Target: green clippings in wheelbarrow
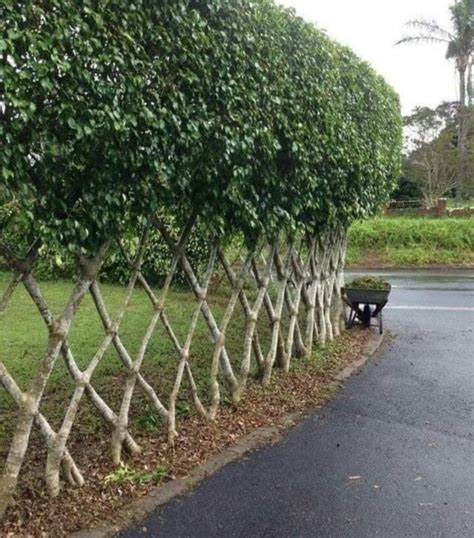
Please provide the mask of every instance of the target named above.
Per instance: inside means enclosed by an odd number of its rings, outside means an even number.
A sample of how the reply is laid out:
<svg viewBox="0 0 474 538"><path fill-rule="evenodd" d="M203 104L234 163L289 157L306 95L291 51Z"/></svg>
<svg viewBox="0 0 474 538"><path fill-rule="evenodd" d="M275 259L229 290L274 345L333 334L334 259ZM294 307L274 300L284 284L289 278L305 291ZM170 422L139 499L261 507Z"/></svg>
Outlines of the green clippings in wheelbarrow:
<svg viewBox="0 0 474 538"><path fill-rule="evenodd" d="M355 278L346 284L345 288L359 289L382 290L391 290L391 284L380 277L367 275Z"/></svg>

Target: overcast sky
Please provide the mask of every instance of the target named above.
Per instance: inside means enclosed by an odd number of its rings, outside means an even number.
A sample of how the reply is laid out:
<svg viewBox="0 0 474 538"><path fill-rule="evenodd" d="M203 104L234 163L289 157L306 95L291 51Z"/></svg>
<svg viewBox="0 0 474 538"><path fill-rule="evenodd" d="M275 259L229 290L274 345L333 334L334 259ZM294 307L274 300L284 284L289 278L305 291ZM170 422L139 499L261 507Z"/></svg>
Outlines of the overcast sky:
<svg viewBox="0 0 474 538"><path fill-rule="evenodd" d="M400 95L404 114L408 113L417 105L435 106L444 100L457 100L455 72L453 63L445 60L446 46L435 44L405 45L393 46L404 33L403 23L411 19L423 17L435 19L444 27L449 28L449 7L454 0L279 0L281 4L295 8L299 15L325 29L330 36L349 46L361 57L370 63L393 85Z"/></svg>

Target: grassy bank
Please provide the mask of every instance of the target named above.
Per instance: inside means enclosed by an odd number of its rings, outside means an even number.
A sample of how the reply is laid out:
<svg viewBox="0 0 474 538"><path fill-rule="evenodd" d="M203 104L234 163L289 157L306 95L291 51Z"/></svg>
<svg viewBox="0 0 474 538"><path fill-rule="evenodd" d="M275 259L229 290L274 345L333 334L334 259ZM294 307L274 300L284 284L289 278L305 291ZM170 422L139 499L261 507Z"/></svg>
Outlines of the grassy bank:
<svg viewBox="0 0 474 538"><path fill-rule="evenodd" d="M384 218L380 217L356 223L352 226L349 233L348 262L349 266L389 266L400 267L437 265L456 266L474 266L474 219L465 219L397 218Z"/></svg>

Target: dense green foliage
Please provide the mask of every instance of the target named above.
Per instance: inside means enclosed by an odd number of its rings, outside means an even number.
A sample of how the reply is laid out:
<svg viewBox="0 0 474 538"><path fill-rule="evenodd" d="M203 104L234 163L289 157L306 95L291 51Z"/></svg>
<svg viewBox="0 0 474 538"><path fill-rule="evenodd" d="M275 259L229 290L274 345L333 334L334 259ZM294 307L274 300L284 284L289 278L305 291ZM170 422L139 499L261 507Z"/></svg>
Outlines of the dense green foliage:
<svg viewBox="0 0 474 538"><path fill-rule="evenodd" d="M350 264L384 266L437 265L474 265L474 226L473 219L451 218L442 219L432 218L401 218L376 218L361 222L354 223L349 230L348 249L348 260Z"/></svg>
<svg viewBox="0 0 474 538"><path fill-rule="evenodd" d="M142 273L149 283L162 285L170 271L172 262L169 249L158 230L154 229L150 231L146 249L144 263L142 267ZM186 245L186 254L189 262L195 271L200 275L206 267L209 259L209 243L206 238L201 227L197 226L192 231ZM126 284L130 277L130 267L120 250L115 248L105 261L101 273L101 280L116 283ZM131 235L122 242L129 256L134 256L138 247L138 240ZM180 286L184 284L186 280L182 269L178 266L172 282ZM170 228L178 231L171 223ZM46 278L50 278L52 274L46 274ZM60 276L71 276L69 274Z"/></svg>
<svg viewBox="0 0 474 538"><path fill-rule="evenodd" d="M46 242L88 248L163 208L179 220L197 212L215 233L240 230L248 237L325 225L366 216L385 200L398 176L401 132L398 99L389 86L364 63L309 24L269 0L168 0L133 0L125 4L116 0L47 0L40 3L29 0L3 0L1 9L0 70L0 159L2 204L17 200L30 226Z"/></svg>
<svg viewBox="0 0 474 538"><path fill-rule="evenodd" d="M409 177L403 176L400 179L396 189L392 194L391 198L396 201L419 200L421 205L421 200L423 195L418 185L412 181Z"/></svg>
<svg viewBox="0 0 474 538"><path fill-rule="evenodd" d="M77 277L78 268L74 259L64 247L42 245L39 250L34 269L35 276L44 281L60 279L70 280ZM150 229L142 272L149 283L162 285L171 268L172 259L168 247L157 229ZM117 244L113 244L102 267L100 277L101 281L123 284L127 284L130 277L130 266L121 249ZM191 232L186 245L186 253L188 260L195 271L199 273L206 267L209 257L209 243L201 227L197 225ZM23 235L22 222L16 226L10 225L8 232L2 235L2 240L11 245L15 245L18 250L25 251L28 246ZM122 239L122 245L131 259L135 256L138 248L138 238L132 233L127 233ZM174 276L173 283L180 286L186 282L182 269L178 266ZM0 256L0 270L8 270L7 266ZM169 222L170 229L178 234L177 226ZM0 210L0 226L2 217Z"/></svg>

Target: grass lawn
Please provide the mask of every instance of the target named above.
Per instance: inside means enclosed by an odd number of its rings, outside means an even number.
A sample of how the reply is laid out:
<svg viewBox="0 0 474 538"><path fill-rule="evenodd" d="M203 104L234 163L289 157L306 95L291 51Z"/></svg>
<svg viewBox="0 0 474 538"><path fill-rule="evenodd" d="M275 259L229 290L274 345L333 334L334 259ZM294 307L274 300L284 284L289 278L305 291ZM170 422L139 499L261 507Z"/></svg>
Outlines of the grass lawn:
<svg viewBox="0 0 474 538"><path fill-rule="evenodd" d="M27 387L35 372L45 349L48 332L33 303L22 286L18 286L6 311L0 318L0 358L22 389ZM141 371L165 405L175 378L178 356L160 321L146 353ZM70 347L80 367L85 369L104 337L103 328L89 294L82 302L72 326L69 339ZM92 376L92 384L115 412L119 411L125 370L112 345ZM41 410L55 429L61 422L65 408L74 388L74 384L60 356L49 380ZM152 314L151 304L143 290L138 288L134 293L120 329L121 339L133 358L137 352L141 339ZM190 360L202 400L206 403L207 381L213 347L202 315L191 348ZM180 342L184 342L196 303L193 295L187 291L174 290L169 293L166 305L167 314ZM161 420L149 406L137 384L132 409L132 431L161 429ZM0 467L14 423L16 407L0 384ZM238 304L226 336L226 344L237 374L242 351L244 319ZM104 423L84 395L74 430L75 435L98 435ZM41 289L54 314L59 313L72 287L71 282L41 282ZM124 297L125 287L103 284L101 289L110 314L114 314ZM224 314L229 295L224 290L211 296L209 302L215 316L219 321ZM177 412L182 415L194 412L190 400L189 386L184 378ZM269 344L269 329L262 309L258 330L264 352ZM8 275L0 272L0 294L7 284Z"/></svg>
<svg viewBox="0 0 474 538"><path fill-rule="evenodd" d="M385 266L394 266L461 265L470 266L474 265L474 219L452 218L439 219L433 218L380 217L353 224L349 232L348 253L347 260L350 265Z"/></svg>

